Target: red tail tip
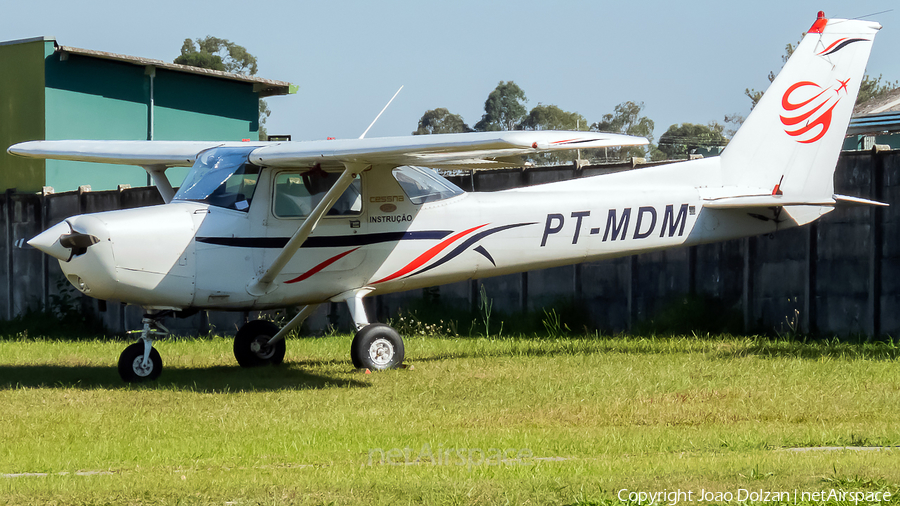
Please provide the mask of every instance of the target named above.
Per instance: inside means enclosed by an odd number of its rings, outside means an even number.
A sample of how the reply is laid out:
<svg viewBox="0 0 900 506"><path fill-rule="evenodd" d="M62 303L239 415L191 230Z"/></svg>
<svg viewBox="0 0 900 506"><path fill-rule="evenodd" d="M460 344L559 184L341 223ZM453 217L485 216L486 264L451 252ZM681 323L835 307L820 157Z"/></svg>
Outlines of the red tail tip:
<svg viewBox="0 0 900 506"><path fill-rule="evenodd" d="M824 28L826 25L828 20L825 17L824 11L819 11L817 14L817 19L812 26L808 32L809 33L823 33Z"/></svg>

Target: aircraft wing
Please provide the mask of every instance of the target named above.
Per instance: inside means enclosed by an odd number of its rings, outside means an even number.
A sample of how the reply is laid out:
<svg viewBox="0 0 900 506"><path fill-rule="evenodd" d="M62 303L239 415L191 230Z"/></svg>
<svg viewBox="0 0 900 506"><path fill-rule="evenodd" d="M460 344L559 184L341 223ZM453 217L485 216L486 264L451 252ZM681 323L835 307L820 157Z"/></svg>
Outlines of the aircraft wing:
<svg viewBox="0 0 900 506"><path fill-rule="evenodd" d="M289 142L147 141L107 141L85 140L33 141L17 144L9 148L10 153L26 157L146 166L191 166L200 152L210 148L222 146L256 146L249 159L259 165L281 167L302 167L306 166L341 167L347 163L413 165L421 165L438 168L498 167L516 165L510 158L540 152L624 146L647 145L648 141L644 138L611 133L564 131L499 131L489 132L427 135L399 137Z"/></svg>
<svg viewBox="0 0 900 506"><path fill-rule="evenodd" d="M509 157L525 155L540 152L609 147L644 145L649 143L645 138L609 133L566 131L498 131L490 132L424 135L417 136L282 143L258 148L250 156L251 161L260 165L273 166L341 165L345 163L413 165L421 165L438 168L451 167L466 168L498 165L509 166Z"/></svg>
<svg viewBox="0 0 900 506"><path fill-rule="evenodd" d="M50 140L48 141L32 141L16 144L8 149L9 153L30 158L53 159L144 166L191 166L200 152L214 147L234 145L243 146L263 143L200 141L131 141L109 140Z"/></svg>

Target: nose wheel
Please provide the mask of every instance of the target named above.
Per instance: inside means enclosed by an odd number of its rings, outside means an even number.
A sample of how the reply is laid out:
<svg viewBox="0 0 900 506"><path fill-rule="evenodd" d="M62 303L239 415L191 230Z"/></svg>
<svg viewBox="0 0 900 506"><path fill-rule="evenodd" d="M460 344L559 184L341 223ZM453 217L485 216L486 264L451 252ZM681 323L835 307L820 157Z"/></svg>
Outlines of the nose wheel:
<svg viewBox="0 0 900 506"><path fill-rule="evenodd" d="M145 358L145 346L144 342L140 341L127 347L120 356L118 363L118 371L122 379L126 382L130 383L152 381L158 378L162 371L163 367L162 361L160 356L156 349L151 348L149 355Z"/></svg>
<svg viewBox="0 0 900 506"><path fill-rule="evenodd" d="M140 339L135 343L127 347L119 357L118 366L118 372L123 381L130 383L152 381L159 377L164 367L159 353L152 346L154 337L161 338L167 336L169 332L158 320L167 312L153 314L145 314Z"/></svg>

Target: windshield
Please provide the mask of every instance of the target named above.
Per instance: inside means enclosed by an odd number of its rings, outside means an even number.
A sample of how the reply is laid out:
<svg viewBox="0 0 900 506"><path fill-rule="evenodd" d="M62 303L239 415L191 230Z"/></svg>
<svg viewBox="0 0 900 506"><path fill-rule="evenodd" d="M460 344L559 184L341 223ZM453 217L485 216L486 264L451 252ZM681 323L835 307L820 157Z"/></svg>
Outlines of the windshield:
<svg viewBox="0 0 900 506"><path fill-rule="evenodd" d="M249 208L256 186L259 171L259 167L250 163L248 159L249 154L255 147L221 147L208 150L201 153L173 199L178 200L200 201L212 205L246 212Z"/></svg>
<svg viewBox="0 0 900 506"><path fill-rule="evenodd" d="M412 166L402 166L393 169L392 174L413 204L419 204L446 199L464 193L464 191L429 168Z"/></svg>

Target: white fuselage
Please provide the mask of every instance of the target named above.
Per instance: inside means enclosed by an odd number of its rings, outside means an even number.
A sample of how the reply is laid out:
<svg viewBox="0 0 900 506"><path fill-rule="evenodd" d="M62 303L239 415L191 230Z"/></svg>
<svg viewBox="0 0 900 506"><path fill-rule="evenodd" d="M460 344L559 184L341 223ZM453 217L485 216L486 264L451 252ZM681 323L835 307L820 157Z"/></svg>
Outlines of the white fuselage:
<svg viewBox="0 0 900 506"><path fill-rule="evenodd" d="M60 264L69 281L87 294L102 299L113 299L150 308L263 309L322 302L354 289L371 288L373 293L388 293L464 280L589 261L774 231L778 223L735 211L703 208L703 190L697 183L717 178L718 160L710 159L491 193L469 193L419 205L413 204L384 166L362 173L362 211L358 214L325 217L264 295L251 295L247 285L267 268L303 220L278 217L271 198L278 169L262 170L253 201L247 212L179 199L165 205L76 216L66 220L72 231L97 236L99 242Z"/></svg>

